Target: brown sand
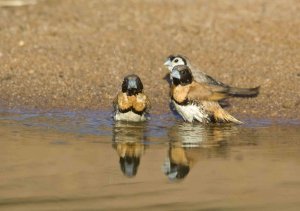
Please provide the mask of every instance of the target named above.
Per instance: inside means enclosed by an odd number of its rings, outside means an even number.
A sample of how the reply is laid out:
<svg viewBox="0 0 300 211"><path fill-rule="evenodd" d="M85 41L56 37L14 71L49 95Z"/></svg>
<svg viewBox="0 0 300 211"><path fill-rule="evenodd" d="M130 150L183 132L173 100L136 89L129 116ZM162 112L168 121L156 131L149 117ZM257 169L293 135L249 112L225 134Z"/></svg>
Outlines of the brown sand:
<svg viewBox="0 0 300 211"><path fill-rule="evenodd" d="M172 53L180 53L189 57L194 64L212 76L228 84L243 87L261 86L261 94L256 99L232 99L229 111L233 114L239 116L275 118L300 118L300 1L294 0L281 1L277 0L212 1L208 0L194 1L161 1L157 0L129 1L114 0L104 1L66 0L62 1L54 0L50 1L40 1L35 5L19 7L0 7L0 102L2 107L13 108L17 107L47 109L110 109L112 100L120 88L123 77L129 73L137 73L145 84L145 91L152 98L153 112L168 112L168 85L162 78L168 72L162 65L166 57Z"/></svg>

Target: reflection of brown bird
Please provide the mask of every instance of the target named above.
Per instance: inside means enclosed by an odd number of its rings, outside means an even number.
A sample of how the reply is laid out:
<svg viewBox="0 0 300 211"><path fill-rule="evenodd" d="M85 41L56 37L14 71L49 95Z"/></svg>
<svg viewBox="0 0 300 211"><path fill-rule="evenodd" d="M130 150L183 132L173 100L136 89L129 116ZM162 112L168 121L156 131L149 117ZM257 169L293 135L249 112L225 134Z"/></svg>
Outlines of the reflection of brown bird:
<svg viewBox="0 0 300 211"><path fill-rule="evenodd" d="M222 156L226 156L227 150L226 151L227 142L235 131L234 125L212 125L190 124L184 122L176 124L168 130L168 136L170 139L168 153L168 157L165 162L163 168L165 173L171 181L175 181L183 179L188 175L190 171L197 162L201 159L206 159L209 157Z"/></svg>
<svg viewBox="0 0 300 211"><path fill-rule="evenodd" d="M180 55L170 55L164 64L169 70L171 74L173 68L179 65L185 65L189 67L196 81L210 84L211 85L215 85L224 87L228 89L228 94L232 97L256 97L259 93L259 88L261 87L250 88L246 88L232 87L221 82L215 79L201 71L191 65L191 64L187 57Z"/></svg>
<svg viewBox="0 0 300 211"><path fill-rule="evenodd" d="M233 134L237 133L237 126L230 124L190 124L187 122L178 122L168 130L168 136L172 142L172 143L179 142L181 143L181 145L189 148L198 147L213 147L221 145L232 137Z"/></svg>
<svg viewBox="0 0 300 211"><path fill-rule="evenodd" d="M204 123L221 123L230 122L239 124L241 122L232 116L219 105L218 101L224 99L228 98L229 94L228 92L228 88L221 86L213 85L205 83L200 83L194 80L192 73L188 66L184 65L178 65L173 68L171 75L172 79L171 94L172 101L175 108L178 113L182 116L185 121L192 122L195 120Z"/></svg>
<svg viewBox="0 0 300 211"><path fill-rule="evenodd" d="M123 174L129 177L132 177L136 175L140 162L140 157L144 154L145 148L144 142L146 138L144 135L145 128L145 124L139 124L132 122L133 123L128 123L116 122L113 131L113 148L116 149L120 159L119 160L121 170Z"/></svg>
<svg viewBox="0 0 300 211"><path fill-rule="evenodd" d="M143 85L140 79L137 75L129 75L124 78L122 85L122 91L116 97L113 103L114 107L114 119L118 121L118 120L125 121L135 121L133 122L143 121L147 120L146 114L148 114L150 107L150 102L147 96L143 92Z"/></svg>

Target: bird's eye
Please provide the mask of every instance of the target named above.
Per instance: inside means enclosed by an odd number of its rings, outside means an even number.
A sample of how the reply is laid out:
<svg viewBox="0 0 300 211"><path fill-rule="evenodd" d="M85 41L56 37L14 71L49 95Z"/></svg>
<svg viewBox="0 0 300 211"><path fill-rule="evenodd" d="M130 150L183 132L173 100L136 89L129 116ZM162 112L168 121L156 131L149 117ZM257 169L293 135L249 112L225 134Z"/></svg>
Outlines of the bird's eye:
<svg viewBox="0 0 300 211"><path fill-rule="evenodd" d="M175 59L174 62L177 63L178 61L178 59Z"/></svg>

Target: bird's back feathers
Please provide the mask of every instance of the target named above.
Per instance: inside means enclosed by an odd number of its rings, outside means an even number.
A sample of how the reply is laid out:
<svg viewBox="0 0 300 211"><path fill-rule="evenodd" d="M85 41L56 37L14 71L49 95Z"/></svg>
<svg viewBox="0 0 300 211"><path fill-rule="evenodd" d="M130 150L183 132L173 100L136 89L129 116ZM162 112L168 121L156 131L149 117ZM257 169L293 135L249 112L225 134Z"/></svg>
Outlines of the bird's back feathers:
<svg viewBox="0 0 300 211"><path fill-rule="evenodd" d="M260 90L260 86L259 86L252 88L245 88L233 87L225 84L219 81L197 69L193 68L191 68L194 79L198 82L202 82L207 83L211 85L221 86L228 89L228 95L232 97L249 98L258 96Z"/></svg>

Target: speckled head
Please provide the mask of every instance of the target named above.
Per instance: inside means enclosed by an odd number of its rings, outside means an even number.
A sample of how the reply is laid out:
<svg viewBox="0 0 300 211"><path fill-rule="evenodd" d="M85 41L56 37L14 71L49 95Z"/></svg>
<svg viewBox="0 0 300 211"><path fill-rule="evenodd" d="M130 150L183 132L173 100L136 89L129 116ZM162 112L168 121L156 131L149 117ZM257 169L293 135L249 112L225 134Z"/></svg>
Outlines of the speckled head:
<svg viewBox="0 0 300 211"><path fill-rule="evenodd" d="M135 74L131 74L131 75L126 76L123 81L122 86L122 91L123 93L127 93L128 96L135 95L142 92L143 90L143 85L140 78L136 75Z"/></svg>

